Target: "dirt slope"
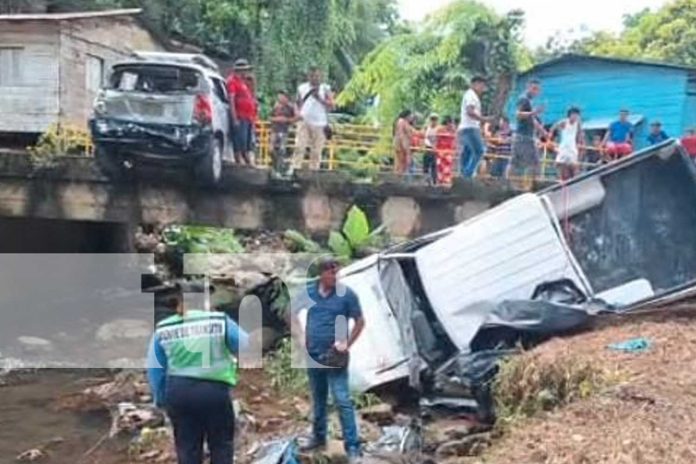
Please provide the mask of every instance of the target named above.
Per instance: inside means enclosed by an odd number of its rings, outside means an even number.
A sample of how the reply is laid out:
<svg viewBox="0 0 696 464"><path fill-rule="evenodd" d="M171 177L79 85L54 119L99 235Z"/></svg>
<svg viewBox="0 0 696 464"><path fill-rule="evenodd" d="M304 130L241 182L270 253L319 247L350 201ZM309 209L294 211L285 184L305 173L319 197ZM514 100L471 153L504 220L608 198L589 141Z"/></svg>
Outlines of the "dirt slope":
<svg viewBox="0 0 696 464"><path fill-rule="evenodd" d="M543 358L550 360L566 358L569 353L581 359L589 359L597 366L618 375L617 384L591 397L534 418L514 423L484 456L466 461L472 463L519 464L538 463L551 464L640 463L671 464L696 462L696 320L696 307L687 307L659 315L612 321L608 326L571 338L554 340L534 350ZM647 337L653 344L648 352L637 354L619 353L608 349L607 345L637 337Z"/></svg>

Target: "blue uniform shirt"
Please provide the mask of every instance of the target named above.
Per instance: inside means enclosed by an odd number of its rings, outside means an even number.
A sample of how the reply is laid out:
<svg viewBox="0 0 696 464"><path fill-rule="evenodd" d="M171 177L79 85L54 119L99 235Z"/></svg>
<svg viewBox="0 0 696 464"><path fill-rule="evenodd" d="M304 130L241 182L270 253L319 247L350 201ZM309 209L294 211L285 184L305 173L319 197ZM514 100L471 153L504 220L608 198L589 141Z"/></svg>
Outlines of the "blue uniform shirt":
<svg viewBox="0 0 696 464"><path fill-rule="evenodd" d="M344 340L348 340L348 321L352 319L356 320L362 318L362 313L358 297L350 288L339 284L337 288L325 298L319 292L319 284L315 283L308 286L308 294L313 303L307 313L306 344L309 355L316 359L319 356L328 352L337 340L337 336ZM341 333L337 334L337 323L340 319L344 322L338 325Z"/></svg>

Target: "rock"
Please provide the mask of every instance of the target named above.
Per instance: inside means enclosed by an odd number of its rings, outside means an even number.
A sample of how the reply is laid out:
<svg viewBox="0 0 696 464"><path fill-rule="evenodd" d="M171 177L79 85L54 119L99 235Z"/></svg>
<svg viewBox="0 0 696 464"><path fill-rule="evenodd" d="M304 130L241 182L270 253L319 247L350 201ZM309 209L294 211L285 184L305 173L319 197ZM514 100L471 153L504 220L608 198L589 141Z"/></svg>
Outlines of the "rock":
<svg viewBox="0 0 696 464"><path fill-rule="evenodd" d="M101 342L110 342L116 340L128 340L145 338L146 339L152 335L154 328L151 321L132 319L118 319L102 325L97 331L96 335L96 339Z"/></svg>
<svg viewBox="0 0 696 464"><path fill-rule="evenodd" d="M238 271L234 273L234 280L237 286L245 290L250 290L267 283L270 279L269 276L260 272L250 271Z"/></svg>
<svg viewBox="0 0 696 464"><path fill-rule="evenodd" d="M114 437L123 431L127 431L131 432L145 428L151 428L160 427L165 421L162 412L152 407L142 406L138 407L131 403L119 403L116 410L112 412L112 424L110 436Z"/></svg>
<svg viewBox="0 0 696 464"><path fill-rule="evenodd" d="M360 434L363 441L369 443L374 442L380 439L382 433L379 427L375 424L371 422L365 421L360 421Z"/></svg>
<svg viewBox="0 0 696 464"><path fill-rule="evenodd" d="M65 439L62 437L54 437L46 442L42 447L42 449L47 450L51 448L56 447L64 443Z"/></svg>
<svg viewBox="0 0 696 464"><path fill-rule="evenodd" d="M436 449L436 455L440 458L470 456L477 456L483 453L490 444L490 436L486 433L471 435L460 440L455 440L443 443Z"/></svg>
<svg viewBox="0 0 696 464"><path fill-rule="evenodd" d="M139 457L141 460L148 461L158 457L162 454L162 450L151 450L153 451L146 452L140 455Z"/></svg>
<svg viewBox="0 0 696 464"><path fill-rule="evenodd" d="M394 414L392 406L386 403L383 403L365 408L360 411L362 418L367 421L375 423L381 426L392 424L394 421Z"/></svg>
<svg viewBox="0 0 696 464"><path fill-rule="evenodd" d="M47 458L47 456L44 452L39 449L31 449L22 453L16 457L16 460L20 462L35 462Z"/></svg>
<svg viewBox="0 0 696 464"><path fill-rule="evenodd" d="M51 348L52 344L51 342L45 339L37 337L29 336L21 336L17 338L20 343L27 347L32 348L36 348L47 349Z"/></svg>
<svg viewBox="0 0 696 464"><path fill-rule="evenodd" d="M144 373L140 371L123 371L116 375L113 381L89 388L83 392L84 395L93 396L99 399L103 404L110 405L116 405L120 403L136 401L139 397L149 394L149 388Z"/></svg>

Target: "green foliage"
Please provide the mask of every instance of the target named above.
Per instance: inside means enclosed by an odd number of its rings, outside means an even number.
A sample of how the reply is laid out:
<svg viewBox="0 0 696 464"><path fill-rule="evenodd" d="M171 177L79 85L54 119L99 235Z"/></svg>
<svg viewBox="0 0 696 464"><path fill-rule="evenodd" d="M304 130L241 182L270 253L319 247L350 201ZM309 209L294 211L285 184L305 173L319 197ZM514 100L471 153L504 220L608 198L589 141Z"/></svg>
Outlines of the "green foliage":
<svg viewBox="0 0 696 464"><path fill-rule="evenodd" d="M220 253L240 253L244 251L244 248L235 235L232 229L217 228L200 226L171 226L164 230L162 235L166 245L175 249L181 253L211 254Z"/></svg>
<svg viewBox="0 0 696 464"><path fill-rule="evenodd" d="M352 247L356 248L364 245L369 238L370 234L370 226L366 214L361 209L356 206L352 206L348 212L342 229L343 235L345 237Z"/></svg>
<svg viewBox="0 0 696 464"><path fill-rule="evenodd" d="M380 397L373 393L353 394L353 401L355 405L356 409L360 410L370 408L377 405L382 403Z"/></svg>
<svg viewBox="0 0 696 464"><path fill-rule="evenodd" d="M33 165L37 167L49 167L55 164L56 160L60 157L67 156L86 156L90 143L90 136L88 132L82 128L61 124L52 124L39 138L36 145L27 148L30 155Z"/></svg>
<svg viewBox="0 0 696 464"><path fill-rule="evenodd" d="M406 108L425 114L433 110L443 114L457 114L462 93L466 88L471 77L476 74L485 74L490 80L493 86L486 99L489 111L494 113L502 110L517 64L516 60L519 54L517 42L517 32L522 23L522 13L514 12L505 17L500 17L481 4L468 0L457 0L428 18L420 29L396 35L384 41L365 57L359 68L338 99L340 105L352 104L369 98L378 97L379 103L374 111L384 130L385 147L391 137L392 125L399 112Z"/></svg>
<svg viewBox="0 0 696 464"><path fill-rule="evenodd" d="M344 237L344 235L337 231L331 231L329 237L328 242L328 246L335 256L349 258L353 256L353 248L350 243L348 239Z"/></svg>
<svg viewBox="0 0 696 464"><path fill-rule="evenodd" d="M306 237L301 233L295 230L287 230L284 234L284 239L289 249L294 252L319 253L323 251L321 246L314 241Z"/></svg>
<svg viewBox="0 0 696 464"><path fill-rule="evenodd" d="M389 244L390 239L383 225L371 231L367 215L358 207L353 205L347 213L346 218L340 230L331 231L328 238L327 247L342 262L349 262L353 259L375 252ZM287 230L284 236L290 250L296 252L320 253L324 251L322 247L312 240L307 238L299 232L294 230Z"/></svg>
<svg viewBox="0 0 696 464"><path fill-rule="evenodd" d="M272 386L283 394L305 396L309 390L307 375L305 370L293 367L293 343L292 339L288 337L280 341L276 350L268 356L264 364L266 372L270 377Z"/></svg>
<svg viewBox="0 0 696 464"><path fill-rule="evenodd" d="M696 49L693 45L696 41L696 0L674 0L655 11L643 10L633 15L624 16L624 30L618 35L605 32L597 32L587 38L569 43L560 43L551 41L538 57L545 58L569 52L575 52L601 56L607 56L653 60L696 66Z"/></svg>
<svg viewBox="0 0 696 464"><path fill-rule="evenodd" d="M143 19L156 33L199 46L208 54L227 60L246 57L256 64L259 74L259 92L264 100L269 100L281 88L292 91L312 64L331 72L331 79L339 88L349 79L355 65L378 43L396 29L397 21L397 0L51 0L51 8L57 11L91 10L107 8L139 7L144 9ZM13 11L26 11L31 2L24 0L5 0Z"/></svg>
<svg viewBox="0 0 696 464"><path fill-rule="evenodd" d="M381 226L371 232L370 227L366 214L358 207L353 205L348 212L341 231L333 231L330 233L328 246L336 256L346 261L378 251L377 249L387 244L389 239L386 234L386 228Z"/></svg>

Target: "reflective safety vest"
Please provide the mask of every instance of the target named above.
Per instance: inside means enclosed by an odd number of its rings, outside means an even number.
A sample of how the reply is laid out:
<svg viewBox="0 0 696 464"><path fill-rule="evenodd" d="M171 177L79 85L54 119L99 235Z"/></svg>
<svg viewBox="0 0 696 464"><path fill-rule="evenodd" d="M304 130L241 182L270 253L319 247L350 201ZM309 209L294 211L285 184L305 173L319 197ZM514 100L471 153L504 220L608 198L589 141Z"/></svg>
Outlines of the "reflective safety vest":
<svg viewBox="0 0 696 464"><path fill-rule="evenodd" d="M221 382L234 386L237 381L237 364L227 344L227 332L226 315L222 313L196 310L189 310L182 316L177 314L162 321L156 326L156 336L167 357L167 375L185 377Z"/></svg>

